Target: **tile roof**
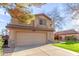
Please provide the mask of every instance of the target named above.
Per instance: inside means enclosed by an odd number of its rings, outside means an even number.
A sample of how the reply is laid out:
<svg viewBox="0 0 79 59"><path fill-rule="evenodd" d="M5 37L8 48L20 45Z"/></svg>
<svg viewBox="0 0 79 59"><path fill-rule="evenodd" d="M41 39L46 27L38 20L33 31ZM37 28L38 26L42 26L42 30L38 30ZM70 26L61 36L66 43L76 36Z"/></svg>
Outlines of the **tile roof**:
<svg viewBox="0 0 79 59"><path fill-rule="evenodd" d="M72 34L79 34L79 32L72 29L71 30L67 30L58 32L55 32L55 34L63 35Z"/></svg>

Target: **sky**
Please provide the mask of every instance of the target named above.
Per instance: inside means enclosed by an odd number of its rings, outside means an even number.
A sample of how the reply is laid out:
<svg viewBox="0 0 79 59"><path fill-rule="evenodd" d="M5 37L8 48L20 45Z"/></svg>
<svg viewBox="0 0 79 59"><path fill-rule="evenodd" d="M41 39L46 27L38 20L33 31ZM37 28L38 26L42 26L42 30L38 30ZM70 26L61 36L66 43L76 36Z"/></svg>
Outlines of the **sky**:
<svg viewBox="0 0 79 59"><path fill-rule="evenodd" d="M0 33L1 35L1 31L6 28L5 26L10 22L11 18L11 17L8 13L4 14L5 10L4 8L0 8Z"/></svg>
<svg viewBox="0 0 79 59"><path fill-rule="evenodd" d="M58 28L56 28L57 31L61 31L61 30L68 30L68 29L72 29L76 27L77 28L77 26L76 25L78 25L79 24L79 20L75 20L75 21L70 20L70 18L69 18L70 15L65 13L65 8L66 8L66 6L62 4L46 4L42 6L41 8L34 7L33 6L31 8L34 14L39 14L39 13L49 13L51 10L54 10L56 7L59 12L59 13L62 17L65 17L65 19L62 21L65 22L65 25L64 26L62 26L62 29L60 30ZM4 13L5 12L5 9L4 8L0 8L0 34L2 30L5 29L5 27L8 23L10 23L11 20L11 16L7 13L6 14ZM75 27L74 27L75 26Z"/></svg>

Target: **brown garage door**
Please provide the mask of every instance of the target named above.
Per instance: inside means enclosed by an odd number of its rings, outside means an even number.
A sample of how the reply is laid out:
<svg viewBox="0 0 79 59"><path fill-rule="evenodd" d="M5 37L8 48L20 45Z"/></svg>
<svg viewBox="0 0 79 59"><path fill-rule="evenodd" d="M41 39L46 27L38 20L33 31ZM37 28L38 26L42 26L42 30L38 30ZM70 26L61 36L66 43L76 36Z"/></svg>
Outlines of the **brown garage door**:
<svg viewBox="0 0 79 59"><path fill-rule="evenodd" d="M46 43L46 34L44 33L36 33L32 32L34 33L23 32L19 32L17 33L16 46L26 46L37 45L41 45Z"/></svg>

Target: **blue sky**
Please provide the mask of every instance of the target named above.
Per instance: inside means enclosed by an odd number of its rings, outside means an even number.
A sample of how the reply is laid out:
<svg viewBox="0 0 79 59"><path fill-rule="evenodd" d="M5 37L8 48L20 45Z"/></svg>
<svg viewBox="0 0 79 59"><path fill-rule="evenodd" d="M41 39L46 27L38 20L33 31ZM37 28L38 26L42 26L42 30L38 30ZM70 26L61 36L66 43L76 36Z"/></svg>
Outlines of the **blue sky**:
<svg viewBox="0 0 79 59"><path fill-rule="evenodd" d="M1 33L1 32L4 28L5 30L5 26L8 25L6 24L10 22L11 18L11 17L8 13L4 14L5 10L6 9L0 8L0 35Z"/></svg>
<svg viewBox="0 0 79 59"><path fill-rule="evenodd" d="M65 22L65 24L62 28L62 30L71 29L72 29L74 25L73 21L71 21L69 17L71 15L67 14L66 14L65 10L66 6L62 4L47 4L45 5L40 8L34 7L30 7L33 8L33 13L49 13L49 11L54 10L56 8L57 8L59 12L62 17L68 17L64 19L63 22ZM4 29L8 22L9 23L11 19L11 17L8 13L4 14L5 10L6 9L0 8L0 32L1 34L1 30ZM55 29L60 30L58 28ZM68 20L68 21L67 22L67 20ZM75 20L75 22L76 22L76 21Z"/></svg>

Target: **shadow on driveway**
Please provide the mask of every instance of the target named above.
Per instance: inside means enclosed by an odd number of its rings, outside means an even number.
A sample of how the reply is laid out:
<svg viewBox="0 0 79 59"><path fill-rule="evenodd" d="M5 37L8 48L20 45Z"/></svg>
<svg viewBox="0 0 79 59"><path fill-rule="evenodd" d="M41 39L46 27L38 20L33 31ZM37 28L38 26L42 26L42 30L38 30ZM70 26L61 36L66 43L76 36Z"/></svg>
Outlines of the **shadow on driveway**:
<svg viewBox="0 0 79 59"><path fill-rule="evenodd" d="M27 46L15 47L14 52L17 52L30 49L37 48L38 48L44 45L33 45L31 46ZM43 44L46 45L48 44Z"/></svg>

